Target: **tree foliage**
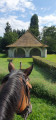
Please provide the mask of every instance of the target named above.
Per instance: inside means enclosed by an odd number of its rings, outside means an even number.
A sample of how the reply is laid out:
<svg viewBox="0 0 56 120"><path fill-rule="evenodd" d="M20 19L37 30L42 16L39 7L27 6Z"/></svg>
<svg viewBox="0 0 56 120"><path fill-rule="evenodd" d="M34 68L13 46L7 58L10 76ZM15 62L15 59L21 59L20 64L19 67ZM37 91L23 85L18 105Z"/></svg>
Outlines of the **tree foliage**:
<svg viewBox="0 0 56 120"><path fill-rule="evenodd" d="M0 51L2 51L2 37L0 37Z"/></svg>
<svg viewBox="0 0 56 120"><path fill-rule="evenodd" d="M19 30L14 30L16 29L12 30L10 23L9 25L9 22L6 23L5 32L3 38L0 38L0 44L1 48L0 49L4 50L8 49L6 47L6 46L13 43L20 37L25 33L25 30L22 29L21 31ZM0 50L0 51L1 51L2 50Z"/></svg>
<svg viewBox="0 0 56 120"><path fill-rule="evenodd" d="M12 32L12 29L8 21L6 24L5 31L5 33L10 32Z"/></svg>
<svg viewBox="0 0 56 120"><path fill-rule="evenodd" d="M18 39L18 34L15 32L13 32L11 27L9 23L7 22L6 24L5 31L2 41L2 49L6 50L6 46L13 43L14 42Z"/></svg>
<svg viewBox="0 0 56 120"><path fill-rule="evenodd" d="M18 35L18 38L20 38L26 31L22 29L21 31L19 30L16 31Z"/></svg>
<svg viewBox="0 0 56 120"><path fill-rule="evenodd" d="M47 27L46 26L43 28L43 32L42 35L43 33L42 40L43 43L48 45L49 46L48 49L48 53L56 53L56 27L55 26Z"/></svg>
<svg viewBox="0 0 56 120"><path fill-rule="evenodd" d="M18 34L15 32L7 32L6 34L5 32L2 42L2 46L3 44L2 48L5 49L6 49L6 46L13 43L14 42L18 39Z"/></svg>
<svg viewBox="0 0 56 120"><path fill-rule="evenodd" d="M30 26L29 30L37 37L39 36L39 29L38 20L38 16L35 14L31 17Z"/></svg>

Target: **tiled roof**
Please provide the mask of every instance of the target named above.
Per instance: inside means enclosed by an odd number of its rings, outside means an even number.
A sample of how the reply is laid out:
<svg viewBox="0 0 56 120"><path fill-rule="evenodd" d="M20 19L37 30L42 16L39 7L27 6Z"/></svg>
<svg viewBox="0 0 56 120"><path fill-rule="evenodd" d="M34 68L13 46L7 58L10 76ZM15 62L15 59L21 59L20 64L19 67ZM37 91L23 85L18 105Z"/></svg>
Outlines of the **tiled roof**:
<svg viewBox="0 0 56 120"><path fill-rule="evenodd" d="M48 46L43 44L38 40L37 39L33 34L28 31L26 31L25 34L22 35L17 41L12 44L7 46L8 47L46 47Z"/></svg>

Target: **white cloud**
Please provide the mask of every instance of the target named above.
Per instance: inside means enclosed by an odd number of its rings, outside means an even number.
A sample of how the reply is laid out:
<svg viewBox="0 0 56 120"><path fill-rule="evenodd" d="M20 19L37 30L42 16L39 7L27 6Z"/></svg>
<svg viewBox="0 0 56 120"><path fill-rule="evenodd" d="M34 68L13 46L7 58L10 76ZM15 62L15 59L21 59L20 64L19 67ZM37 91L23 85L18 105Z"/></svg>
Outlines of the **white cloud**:
<svg viewBox="0 0 56 120"><path fill-rule="evenodd" d="M5 26L6 26L6 22L9 22L12 28L13 29L17 29L21 30L22 29L26 29L27 30L28 29L30 24L30 20L27 22L23 22L23 20L20 20L16 17L18 16L10 16L7 18L0 18L0 36L2 36L3 35ZM47 26L56 25L56 16L54 15L49 15L47 16L43 16L45 17L40 16L38 17L39 19L39 28L41 32L43 30L41 29L45 26ZM23 17L24 17L24 16L23 15Z"/></svg>
<svg viewBox="0 0 56 120"><path fill-rule="evenodd" d="M7 18L1 18L0 21L0 36L3 36L5 25L6 27L6 22L9 22L12 28L13 29L17 29L15 30L19 29L19 30L23 29L27 30L29 26L29 22L23 22L22 20L18 20L16 16L10 16Z"/></svg>
<svg viewBox="0 0 56 120"><path fill-rule="evenodd" d="M27 14L21 14L22 19L23 18L26 18Z"/></svg>
<svg viewBox="0 0 56 120"><path fill-rule="evenodd" d="M37 17L39 18L39 20L40 32L42 30L43 26L49 26L56 25L56 16L54 15L47 15L49 16L40 17L42 16Z"/></svg>
<svg viewBox="0 0 56 120"><path fill-rule="evenodd" d="M48 8L43 7L45 8L42 7L41 9L40 7L41 11L45 12L50 10L52 8L50 7L46 7Z"/></svg>
<svg viewBox="0 0 56 120"><path fill-rule="evenodd" d="M35 7L31 0L16 0L16 3L15 0L0 0L0 11L3 12L10 10L12 10L10 11L17 10L15 11L19 10L23 12L24 12L26 8L33 10L35 10Z"/></svg>

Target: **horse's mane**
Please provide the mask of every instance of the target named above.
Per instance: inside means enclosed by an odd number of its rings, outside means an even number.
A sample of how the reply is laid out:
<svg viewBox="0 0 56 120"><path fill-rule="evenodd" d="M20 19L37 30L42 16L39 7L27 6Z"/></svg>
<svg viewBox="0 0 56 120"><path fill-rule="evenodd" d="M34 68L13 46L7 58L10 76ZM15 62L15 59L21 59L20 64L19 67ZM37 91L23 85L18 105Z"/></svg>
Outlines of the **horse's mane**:
<svg viewBox="0 0 56 120"><path fill-rule="evenodd" d="M20 76L23 78L21 79L26 79L24 77L24 73L22 71L18 70L15 70L11 72L8 76L8 80L6 81L4 86L0 92L0 120L12 120L12 118L17 109L18 102L19 102L20 98L21 94L20 96L21 90L23 88L23 84L20 80Z"/></svg>
<svg viewBox="0 0 56 120"><path fill-rule="evenodd" d="M3 79L1 80L1 84L5 83L8 79L10 75L10 73L6 75L5 75Z"/></svg>

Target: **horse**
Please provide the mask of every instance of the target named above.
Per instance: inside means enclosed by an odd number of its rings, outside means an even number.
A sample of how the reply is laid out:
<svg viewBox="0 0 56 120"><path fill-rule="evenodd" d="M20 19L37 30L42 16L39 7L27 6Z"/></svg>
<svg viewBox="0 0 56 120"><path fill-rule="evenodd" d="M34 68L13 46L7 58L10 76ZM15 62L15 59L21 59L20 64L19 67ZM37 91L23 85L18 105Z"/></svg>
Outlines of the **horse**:
<svg viewBox="0 0 56 120"><path fill-rule="evenodd" d="M30 88L32 88L31 84L29 82L29 77L28 77L32 71L33 67L33 65L26 69L22 70L21 69L19 70L15 69L15 68L12 62L9 62L8 68L9 72L10 73L6 75L3 79L1 83L0 92L0 120L12 120L14 116L15 112L17 115L21 115L24 119L25 120L26 120L28 116L32 111L32 105L30 101Z"/></svg>

